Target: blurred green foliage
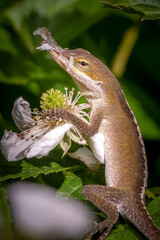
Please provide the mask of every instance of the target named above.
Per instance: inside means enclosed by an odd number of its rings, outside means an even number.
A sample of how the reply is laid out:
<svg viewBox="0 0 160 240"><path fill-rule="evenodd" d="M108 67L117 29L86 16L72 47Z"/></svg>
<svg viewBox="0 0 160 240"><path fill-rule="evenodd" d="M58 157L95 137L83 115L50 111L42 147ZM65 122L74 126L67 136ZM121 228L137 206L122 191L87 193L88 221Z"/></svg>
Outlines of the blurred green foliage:
<svg viewBox="0 0 160 240"><path fill-rule="evenodd" d="M107 2L104 1L103 3L105 7L108 7L114 9L120 10L125 12L137 14L141 16L143 20L144 19L151 20L160 18L160 2L157 0L151 1L153 0L136 0L138 1L132 0L121 0L123 1L115 0L107 0Z"/></svg>
<svg viewBox="0 0 160 240"><path fill-rule="evenodd" d="M159 45L160 41L160 20L140 22L140 17L136 15L132 15L105 8L96 0L1 0L0 5L0 100L0 133L2 138L4 129L18 131L11 117L11 111L15 100L20 96L30 102L32 108L36 107L39 108L40 97L42 93L51 88L62 90L64 92L64 87L72 88L73 87L78 91L77 87L69 75L62 70L51 58L47 52L40 52L35 49L41 43L41 38L33 35L33 31L40 27L44 26L49 29L60 46L71 48L85 48L108 65L117 77L125 93L127 99L137 119L145 141L149 164L149 186L158 186L160 178L160 113L159 108L160 100L159 96L160 76L160 49ZM1 180L6 180L0 184L4 187L13 180L6 179L21 177L22 179L24 174L27 178L33 176L37 178L29 178L30 181L34 181L50 185L57 187L62 194L72 195L72 186L70 190L66 187L72 182L77 186L77 192L73 195L79 198L83 198L80 193L83 184L105 184L104 179L104 166L96 171L88 170L83 164L76 160L72 160L66 156L61 160L62 152L58 149L49 154L47 158L20 161L16 163L7 163L1 153L1 168L0 170ZM117 231L116 239L120 239L119 232L129 231L128 226L119 224ZM136 233L133 237L128 239L144 239ZM7 216L6 225L10 224L8 211L6 208ZM27 166L31 167L34 174L28 172ZM2 188L0 194L4 195L4 190ZM55 173L57 169L57 165L60 173ZM4 209L7 203L3 201ZM132 229L132 235L136 231ZM69 172L75 172L75 175Z"/></svg>

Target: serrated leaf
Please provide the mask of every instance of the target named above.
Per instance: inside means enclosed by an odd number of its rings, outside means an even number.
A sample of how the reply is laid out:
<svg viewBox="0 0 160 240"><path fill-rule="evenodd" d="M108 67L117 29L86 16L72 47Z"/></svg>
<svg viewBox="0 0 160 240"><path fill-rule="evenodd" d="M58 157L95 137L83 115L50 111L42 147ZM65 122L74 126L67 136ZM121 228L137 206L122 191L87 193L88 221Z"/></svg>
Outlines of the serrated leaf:
<svg viewBox="0 0 160 240"><path fill-rule="evenodd" d="M110 8L133 14L137 14L141 15L143 19L148 20L156 19L160 18L160 1L146 0L125 0L121 1L117 0L107 0L107 2L100 2L104 4L104 6Z"/></svg>
<svg viewBox="0 0 160 240"><path fill-rule="evenodd" d="M83 185L80 177L77 176L73 173L69 173L66 178L65 180L57 192L59 196L65 197L66 198L73 197L81 199L85 199L82 194L82 191Z"/></svg>
<svg viewBox="0 0 160 240"><path fill-rule="evenodd" d="M61 167L58 163L54 162L51 162L49 166L47 165L43 165L35 166L35 165L24 160L24 162L23 160L19 166L15 163L15 169L14 166L13 162L12 164L12 169L8 167L7 171L11 170L11 173L0 177L0 181L4 181L5 180L18 178L25 179L30 177L34 177L35 178L40 174L45 174L45 175L50 173L54 173L66 171L71 169L71 167Z"/></svg>

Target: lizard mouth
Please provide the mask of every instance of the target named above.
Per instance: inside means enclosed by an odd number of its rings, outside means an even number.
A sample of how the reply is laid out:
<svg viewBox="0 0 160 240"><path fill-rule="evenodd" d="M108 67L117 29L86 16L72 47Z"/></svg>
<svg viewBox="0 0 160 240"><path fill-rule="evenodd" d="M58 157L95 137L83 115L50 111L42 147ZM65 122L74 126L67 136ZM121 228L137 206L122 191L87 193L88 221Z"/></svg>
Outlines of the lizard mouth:
<svg viewBox="0 0 160 240"><path fill-rule="evenodd" d="M74 62L73 57L69 54L67 54L68 50L67 48L61 48L54 39L49 31L44 27L40 28L39 28L32 33L35 35L40 35L42 38L42 42L40 46L41 47L37 47L38 50L43 50L48 51L51 56L54 60L56 62L66 71L69 72L70 69Z"/></svg>
<svg viewBox="0 0 160 240"><path fill-rule="evenodd" d="M89 99L95 99L95 95L91 92L90 88L87 86L85 81L81 81L83 77L81 72L79 71L74 67L75 63L75 57L77 57L81 56L84 50L82 49L77 49L71 50L67 48L61 48L54 39L49 31L44 27L36 29L33 34L36 35L40 35L42 38L42 42L40 46L36 48L39 50L48 51L51 56L56 63L60 66L76 81L78 88L82 91L83 88L84 97L89 101ZM86 50L85 53L85 54L89 54ZM92 83L90 87L94 87Z"/></svg>
<svg viewBox="0 0 160 240"><path fill-rule="evenodd" d="M39 28L32 33L35 35L39 35L41 36L43 40L41 46L36 49L44 50L48 50L46 51L53 50L58 53L61 53L62 51L62 49L56 42L53 38L50 32L44 27L40 28Z"/></svg>

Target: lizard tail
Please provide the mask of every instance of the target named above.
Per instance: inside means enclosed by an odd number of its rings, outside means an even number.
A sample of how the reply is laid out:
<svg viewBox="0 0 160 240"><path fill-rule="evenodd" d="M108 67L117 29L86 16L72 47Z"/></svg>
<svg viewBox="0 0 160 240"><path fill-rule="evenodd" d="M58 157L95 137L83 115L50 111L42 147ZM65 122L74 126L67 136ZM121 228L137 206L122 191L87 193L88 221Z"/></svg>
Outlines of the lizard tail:
<svg viewBox="0 0 160 240"><path fill-rule="evenodd" d="M158 228L152 219L147 210L144 203L139 203L135 205L137 206L133 208L133 205L130 209L130 212L128 208L125 212L125 215L139 230L143 234L150 240L160 240L160 228Z"/></svg>

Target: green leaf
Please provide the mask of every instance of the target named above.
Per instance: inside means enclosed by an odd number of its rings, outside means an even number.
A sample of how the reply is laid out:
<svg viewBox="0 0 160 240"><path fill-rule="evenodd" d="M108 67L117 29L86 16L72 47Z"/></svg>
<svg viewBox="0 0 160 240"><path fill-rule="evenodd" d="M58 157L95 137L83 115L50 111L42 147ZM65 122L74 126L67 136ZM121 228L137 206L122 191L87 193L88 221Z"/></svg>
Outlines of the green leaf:
<svg viewBox="0 0 160 240"><path fill-rule="evenodd" d="M150 199L154 199L155 198L155 194L151 191L147 189L146 194L146 196Z"/></svg>
<svg viewBox="0 0 160 240"><path fill-rule="evenodd" d="M160 195L160 187L154 187L147 189L155 195Z"/></svg>
<svg viewBox="0 0 160 240"><path fill-rule="evenodd" d="M65 197L66 198L73 197L81 199L85 200L83 199L85 199L82 194L82 191L83 185L80 177L78 177L73 173L69 172L67 175L65 180L57 192L59 196Z"/></svg>
<svg viewBox="0 0 160 240"><path fill-rule="evenodd" d="M116 0L107 0L107 2L100 2L104 4L104 6L110 8L119 10L124 12L133 14L137 14L141 15L144 20L147 20L156 19L160 18L160 1L158 0L121 0L122 1Z"/></svg>
<svg viewBox="0 0 160 240"><path fill-rule="evenodd" d="M160 227L160 196L157 197L147 205L147 209L152 218L158 227Z"/></svg>
<svg viewBox="0 0 160 240"><path fill-rule="evenodd" d="M8 31L7 32L4 28L0 27L0 51L11 52L9 53L16 54L17 52L17 51L13 44L11 40L11 37Z"/></svg>
<svg viewBox="0 0 160 240"><path fill-rule="evenodd" d="M4 239L8 239L12 236L11 223L11 219L10 212L7 200L6 194L6 190L4 188L0 188L0 221L1 219L0 229L1 237ZM2 236L3 234L3 238Z"/></svg>
<svg viewBox="0 0 160 240"><path fill-rule="evenodd" d="M45 165L45 161L44 160L44 165L39 164L39 166L35 165L33 160L33 164L24 160L25 161L20 162L20 164L16 163L11 163L10 168L8 164L5 169L4 165L2 166L1 167L2 171L0 174L0 181L3 181L9 179L13 179L18 178L25 179L30 177L34 177L35 178L40 174L45 174L61 172L66 171L71 169L71 167L61 167L58 163L54 162L50 162L48 166L48 164ZM5 176L1 174L5 172ZM36 160L37 162L40 160Z"/></svg>
<svg viewBox="0 0 160 240"><path fill-rule="evenodd" d="M142 238L139 238L138 233L136 237L136 234L134 234L127 224L123 225L119 224L121 225L118 225L117 229L116 229L112 231L111 231L110 235L105 239L110 240L118 240L116 239L121 240L139 240Z"/></svg>

